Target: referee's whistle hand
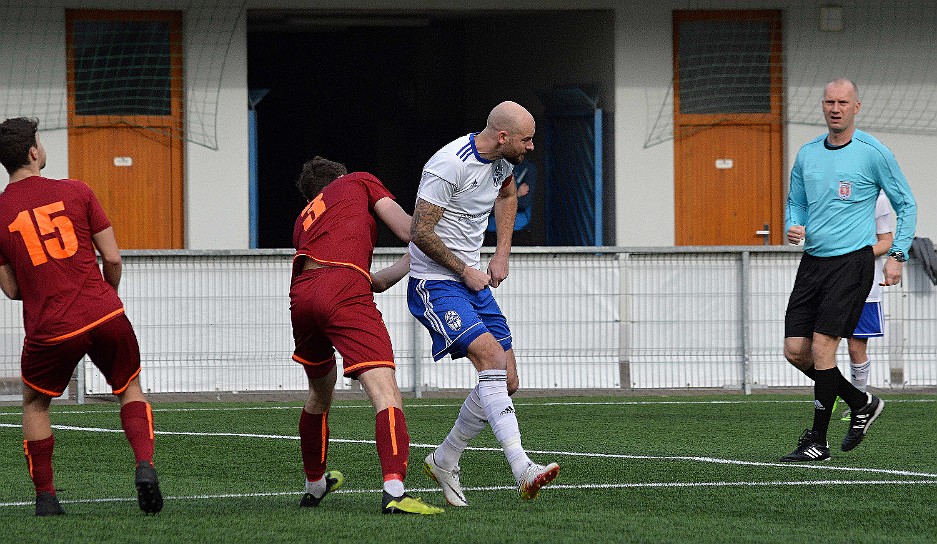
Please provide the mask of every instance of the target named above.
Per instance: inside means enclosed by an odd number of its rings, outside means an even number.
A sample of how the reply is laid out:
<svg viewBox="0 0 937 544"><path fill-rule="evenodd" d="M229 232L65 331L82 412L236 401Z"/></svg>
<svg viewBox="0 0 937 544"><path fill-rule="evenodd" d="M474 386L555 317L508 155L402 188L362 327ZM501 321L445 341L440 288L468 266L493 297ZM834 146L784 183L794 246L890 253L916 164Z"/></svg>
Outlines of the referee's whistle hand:
<svg viewBox="0 0 937 544"><path fill-rule="evenodd" d="M788 229L787 234L787 238L789 243L793 245L797 245L804 239L805 235L805 227L801 225L793 225Z"/></svg>

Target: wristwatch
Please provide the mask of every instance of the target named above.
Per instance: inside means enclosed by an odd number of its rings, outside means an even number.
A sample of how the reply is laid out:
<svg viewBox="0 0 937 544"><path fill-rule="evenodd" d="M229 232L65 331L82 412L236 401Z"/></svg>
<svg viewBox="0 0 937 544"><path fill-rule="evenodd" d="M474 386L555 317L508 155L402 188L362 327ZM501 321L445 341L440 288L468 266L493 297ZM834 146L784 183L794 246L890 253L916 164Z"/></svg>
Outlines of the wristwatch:
<svg viewBox="0 0 937 544"><path fill-rule="evenodd" d="M896 261L901 262L906 262L908 259L904 252L897 250L893 250L888 253L888 257L893 257Z"/></svg>

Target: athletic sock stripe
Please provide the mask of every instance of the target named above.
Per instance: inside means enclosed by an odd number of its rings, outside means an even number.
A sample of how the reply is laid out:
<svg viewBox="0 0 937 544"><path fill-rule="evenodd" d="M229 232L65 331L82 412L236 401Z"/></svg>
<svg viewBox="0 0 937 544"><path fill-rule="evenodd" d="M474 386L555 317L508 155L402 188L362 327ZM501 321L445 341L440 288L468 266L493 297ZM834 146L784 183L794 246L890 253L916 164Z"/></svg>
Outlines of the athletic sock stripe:
<svg viewBox="0 0 937 544"><path fill-rule="evenodd" d="M392 449L392 455L398 455L398 449L396 433L396 429L395 412L396 408L392 407L388 409L389 428L390 438Z"/></svg>
<svg viewBox="0 0 937 544"><path fill-rule="evenodd" d="M155 440L155 433L154 424L151 405L147 401L145 404L147 421L148 425L149 435L150 440Z"/></svg>
<svg viewBox="0 0 937 544"><path fill-rule="evenodd" d="M320 462L324 464L326 461L329 432L327 421L328 419L328 413L327 411L322 414L322 422L320 431L322 444L321 451L321 460Z"/></svg>
<svg viewBox="0 0 937 544"><path fill-rule="evenodd" d="M29 450L29 441L24 439L23 442L23 446L28 467L28 472L31 479L34 475L33 464L33 459L31 454Z"/></svg>

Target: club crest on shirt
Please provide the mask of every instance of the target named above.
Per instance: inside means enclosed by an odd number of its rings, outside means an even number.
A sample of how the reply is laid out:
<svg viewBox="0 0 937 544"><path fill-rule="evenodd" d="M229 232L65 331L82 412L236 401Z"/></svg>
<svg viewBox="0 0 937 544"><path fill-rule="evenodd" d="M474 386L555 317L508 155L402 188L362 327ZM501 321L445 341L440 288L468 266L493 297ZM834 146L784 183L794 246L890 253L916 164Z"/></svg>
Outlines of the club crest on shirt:
<svg viewBox="0 0 937 544"><path fill-rule="evenodd" d="M462 324L461 319L458 313L452 310L448 310L445 315L445 320L450 329L457 331L461 329Z"/></svg>
<svg viewBox="0 0 937 544"><path fill-rule="evenodd" d="M839 198L842 200L846 200L850 198L852 190L852 185L850 181L841 180L839 183Z"/></svg>
<svg viewBox="0 0 937 544"><path fill-rule="evenodd" d="M492 172L493 182L495 187L500 187L503 181L502 176L504 169L504 164L499 160L493 164Z"/></svg>

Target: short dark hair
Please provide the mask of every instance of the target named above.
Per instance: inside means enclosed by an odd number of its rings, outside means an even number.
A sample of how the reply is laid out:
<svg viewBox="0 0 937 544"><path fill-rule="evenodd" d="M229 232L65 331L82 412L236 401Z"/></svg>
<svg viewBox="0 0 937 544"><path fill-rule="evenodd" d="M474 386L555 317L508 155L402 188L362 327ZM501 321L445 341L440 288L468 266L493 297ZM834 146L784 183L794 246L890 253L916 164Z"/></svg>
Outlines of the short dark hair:
<svg viewBox="0 0 937 544"><path fill-rule="evenodd" d="M344 164L328 160L320 156L317 156L303 164L303 169L296 181L296 186L307 201L310 201L318 195L326 186L339 177L347 174L347 170Z"/></svg>
<svg viewBox="0 0 937 544"><path fill-rule="evenodd" d="M29 164L29 149L37 145L36 135L38 124L38 119L21 117L8 119L0 124L0 162L10 175L22 167Z"/></svg>

